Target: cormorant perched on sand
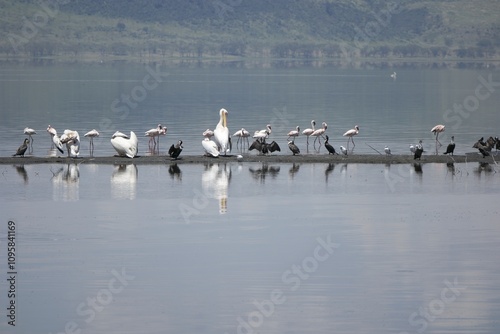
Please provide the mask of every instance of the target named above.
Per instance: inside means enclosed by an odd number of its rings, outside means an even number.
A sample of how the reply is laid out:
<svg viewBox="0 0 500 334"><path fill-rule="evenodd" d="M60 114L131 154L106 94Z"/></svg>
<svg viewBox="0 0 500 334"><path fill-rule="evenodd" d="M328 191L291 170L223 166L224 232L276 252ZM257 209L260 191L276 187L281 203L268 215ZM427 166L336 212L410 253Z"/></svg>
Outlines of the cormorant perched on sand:
<svg viewBox="0 0 500 334"><path fill-rule="evenodd" d="M172 144L170 148L169 149L168 154L174 159L178 159L179 156L182 151L183 147L182 144L182 140L179 140L176 145Z"/></svg>
<svg viewBox="0 0 500 334"><path fill-rule="evenodd" d="M443 153L445 154L451 154L453 157L454 148L455 150L454 136L452 136L451 139L450 145L449 143L446 150L447 151Z"/></svg>
<svg viewBox="0 0 500 334"><path fill-rule="evenodd" d="M419 161L421 158L421 156L423 152L422 139L421 141L420 139L419 144L416 145L414 156L414 160L418 159Z"/></svg>
<svg viewBox="0 0 500 334"><path fill-rule="evenodd" d="M25 153L28 147L29 141L28 137L27 139L26 137L22 145L18 148L16 152L13 156L24 156Z"/></svg>
<svg viewBox="0 0 500 334"><path fill-rule="evenodd" d="M333 146L329 143L329 139L328 135L325 135L326 139L324 143L325 148L328 150L329 154L333 154L333 155L337 154Z"/></svg>

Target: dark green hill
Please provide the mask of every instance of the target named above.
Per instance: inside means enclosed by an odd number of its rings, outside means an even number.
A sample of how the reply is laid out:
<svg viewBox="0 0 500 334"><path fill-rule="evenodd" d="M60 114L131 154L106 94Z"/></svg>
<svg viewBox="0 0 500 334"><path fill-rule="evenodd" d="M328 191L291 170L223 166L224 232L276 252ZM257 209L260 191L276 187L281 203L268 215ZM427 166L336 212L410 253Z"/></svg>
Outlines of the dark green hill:
<svg viewBox="0 0 500 334"><path fill-rule="evenodd" d="M379 0L227 0L90 0L80 1L58 0L30 0L16 1L0 0L1 17L0 28L4 37L0 42L0 53L11 55L23 54L32 56L93 54L121 56L150 57L186 56L191 57L222 56L249 56L317 58L332 57L441 57L492 58L497 56L500 45L500 2L496 0L470 1L463 0L421 1L412 0L391 2Z"/></svg>

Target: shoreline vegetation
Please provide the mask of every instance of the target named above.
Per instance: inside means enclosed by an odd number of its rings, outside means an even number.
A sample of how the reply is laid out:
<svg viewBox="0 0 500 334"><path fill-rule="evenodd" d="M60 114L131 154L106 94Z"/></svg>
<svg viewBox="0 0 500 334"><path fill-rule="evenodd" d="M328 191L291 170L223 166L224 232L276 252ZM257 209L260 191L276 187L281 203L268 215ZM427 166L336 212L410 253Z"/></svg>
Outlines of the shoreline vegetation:
<svg viewBox="0 0 500 334"><path fill-rule="evenodd" d="M500 25L496 16L500 9L500 2L493 0L471 3L467 0L445 1L427 1L337 0L265 1L221 0L190 2L183 0L145 1L137 0L126 4L119 0L77 2L68 0L26 0L18 1L0 0L1 16L1 29L5 38L0 41L0 60L9 61L107 62L112 61L147 62L171 61L196 62L219 62L244 61L264 64L277 61L305 62L317 66L328 63L344 66L356 66L358 62L391 63L406 62L456 64L484 61L497 67L500 60Z"/></svg>
<svg viewBox="0 0 500 334"><path fill-rule="evenodd" d="M228 163L232 162L245 163L333 163L344 164L349 163L372 164L407 164L444 163L448 164L459 163L469 163L492 164L497 165L496 159L492 156L483 157L478 153L474 152L463 155L448 156L444 155L423 155L421 160L414 160L412 155L395 155L367 154L353 154L348 156L338 155L319 154L289 155L245 155L241 158L237 158L237 155L221 156L217 158L208 157L203 155L187 155L175 160L167 155L138 156L134 158L120 157L116 156L86 157L71 158L67 157L37 157L33 156L19 157L0 157L0 164L68 164L72 163L77 164L113 164L117 165L124 164L134 164L139 165L176 163L183 164L214 163ZM498 156L497 152L492 152L492 155Z"/></svg>

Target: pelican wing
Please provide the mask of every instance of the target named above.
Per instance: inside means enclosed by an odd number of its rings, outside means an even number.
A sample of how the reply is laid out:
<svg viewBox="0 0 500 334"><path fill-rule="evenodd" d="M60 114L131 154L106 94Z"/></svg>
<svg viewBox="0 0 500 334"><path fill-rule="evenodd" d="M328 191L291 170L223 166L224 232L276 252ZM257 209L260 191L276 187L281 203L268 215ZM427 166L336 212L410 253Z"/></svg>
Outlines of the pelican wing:
<svg viewBox="0 0 500 334"><path fill-rule="evenodd" d="M217 144L213 141L206 138L206 139L202 141L202 145L207 154L208 154L214 157L218 157L220 153L219 152Z"/></svg>
<svg viewBox="0 0 500 334"><path fill-rule="evenodd" d="M117 152L121 156L126 156L130 158L134 158L137 154L138 150L138 142L137 137L132 130L129 138L121 136L112 136L111 143L113 147Z"/></svg>

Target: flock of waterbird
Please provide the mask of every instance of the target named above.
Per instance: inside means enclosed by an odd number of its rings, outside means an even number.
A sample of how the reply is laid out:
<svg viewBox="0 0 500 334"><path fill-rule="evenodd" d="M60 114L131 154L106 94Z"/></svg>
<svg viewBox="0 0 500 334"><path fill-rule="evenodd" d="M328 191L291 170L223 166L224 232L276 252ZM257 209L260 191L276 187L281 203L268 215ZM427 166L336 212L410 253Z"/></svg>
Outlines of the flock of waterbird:
<svg viewBox="0 0 500 334"><path fill-rule="evenodd" d="M202 145L206 156L214 157L227 156L232 150L232 137L237 137L237 147L246 145L249 151L256 150L263 155L282 150L276 141L266 142L272 132L272 126L268 123L265 129L255 131L252 136L254 140L252 144L249 143L250 132L243 128L237 131L231 136L227 124L228 111L222 107L219 112L219 121L213 131L208 129L202 133L203 138ZM294 140L301 135L306 136L306 143L309 148L309 137L315 137L313 145L316 150L316 142L321 148L321 141L323 137L323 144L329 154L339 154L329 142L329 138L326 134L328 127L327 123L323 121L320 128L316 129L316 122L312 119L310 127L301 132L299 126L287 133L287 141L289 149L294 156L300 154L300 150ZM63 153L65 143L68 157L78 157L80 150L80 137L78 131L66 129L59 138L56 130L50 124L46 130L51 135L52 147ZM138 148L138 139L135 133L131 130L129 136L117 130L111 137L111 144L119 156L133 158L137 156ZM160 137L167 135L167 128L159 123L156 128L145 131L145 136L149 137L149 146L150 150L159 152L159 145ZM484 142L482 137L473 145L484 157L489 156L492 148L500 149L500 140L496 137L490 137ZM359 135L360 127L356 124L353 129L346 131L342 136L347 138L346 147L340 146L340 154L347 156L355 148L354 136ZM24 156L27 150L32 149L33 137L36 133L34 129L26 127L23 132L28 136L13 156ZM168 154L174 159L178 159L183 149L182 140L178 140L176 144L171 144ZM442 145L439 139L439 134L445 131L445 125L440 124L433 127L430 131L435 135L436 147L436 152ZM410 151L413 155L415 160L420 159L424 151L421 139L417 145L410 145ZM94 147L93 138L98 137L100 133L94 129L83 135L90 139L90 155L93 156ZM446 150L443 154L449 154L453 155L455 147L454 136L452 136ZM384 151L387 156L392 155L389 147L385 146ZM352 147L349 151L349 145L352 141ZM239 154L237 158L243 158Z"/></svg>

